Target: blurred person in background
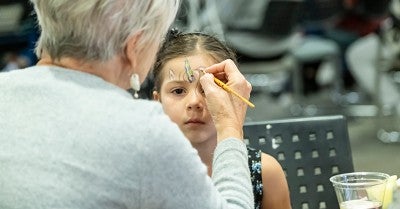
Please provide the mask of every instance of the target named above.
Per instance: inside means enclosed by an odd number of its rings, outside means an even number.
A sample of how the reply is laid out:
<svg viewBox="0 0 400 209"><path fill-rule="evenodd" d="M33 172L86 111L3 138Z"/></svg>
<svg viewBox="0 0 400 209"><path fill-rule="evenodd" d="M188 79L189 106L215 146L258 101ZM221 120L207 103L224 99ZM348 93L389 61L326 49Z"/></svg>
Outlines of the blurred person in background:
<svg viewBox="0 0 400 209"><path fill-rule="evenodd" d="M400 45L400 0L392 0L390 6L390 17L383 21L378 31L367 35L359 39L349 46L349 48L346 53L346 57L350 71L361 88L374 97L379 97L379 101L384 107L397 109L397 112L400 114ZM380 86L376 87L376 79L380 79ZM376 78L378 70L380 71L379 78ZM379 93L376 89L379 88Z"/></svg>
<svg viewBox="0 0 400 209"><path fill-rule="evenodd" d="M19 69L34 65L37 61L37 58L33 50L38 37L38 29L35 24L36 19L33 7L29 0L2 0L0 4L0 72L7 72L12 70Z"/></svg>

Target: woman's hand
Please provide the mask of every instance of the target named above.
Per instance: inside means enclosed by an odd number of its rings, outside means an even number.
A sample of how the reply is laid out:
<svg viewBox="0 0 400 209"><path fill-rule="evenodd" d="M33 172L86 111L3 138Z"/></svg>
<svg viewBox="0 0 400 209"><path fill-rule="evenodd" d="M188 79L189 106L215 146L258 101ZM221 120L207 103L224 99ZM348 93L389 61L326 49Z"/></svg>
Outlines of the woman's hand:
<svg viewBox="0 0 400 209"><path fill-rule="evenodd" d="M242 129L245 118L247 108L247 104L235 96L221 88L214 81L214 76L221 80L228 86L246 99L249 99L251 90L252 88L250 84L240 72L234 62L228 59L220 63L211 66L205 69L205 75L200 78L200 82L204 91L208 109L213 119L217 132L218 141L231 137L242 139L243 135Z"/></svg>

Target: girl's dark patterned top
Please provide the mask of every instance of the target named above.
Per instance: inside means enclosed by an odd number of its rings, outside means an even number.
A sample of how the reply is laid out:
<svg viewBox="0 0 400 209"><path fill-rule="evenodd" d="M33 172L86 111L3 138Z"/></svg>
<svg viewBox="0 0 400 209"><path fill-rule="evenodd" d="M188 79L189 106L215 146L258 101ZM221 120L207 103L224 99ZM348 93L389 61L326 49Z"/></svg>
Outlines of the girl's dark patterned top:
<svg viewBox="0 0 400 209"><path fill-rule="evenodd" d="M248 162L250 170L250 174L253 188L254 200L255 205L255 209L260 209L261 207L261 203L263 195L263 188L261 172L261 150L255 150L254 148L248 147L247 146L248 154Z"/></svg>

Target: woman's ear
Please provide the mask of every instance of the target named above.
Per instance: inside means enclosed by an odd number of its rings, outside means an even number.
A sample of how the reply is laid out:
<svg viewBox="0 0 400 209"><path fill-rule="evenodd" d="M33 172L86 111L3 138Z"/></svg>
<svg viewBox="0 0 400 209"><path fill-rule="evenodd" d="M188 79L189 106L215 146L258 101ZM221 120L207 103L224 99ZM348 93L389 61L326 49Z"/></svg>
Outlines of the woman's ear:
<svg viewBox="0 0 400 209"><path fill-rule="evenodd" d="M155 100L161 102L161 97L159 93L157 92L159 91L153 91L153 100Z"/></svg>
<svg viewBox="0 0 400 209"><path fill-rule="evenodd" d="M138 43L141 37L141 34L143 33L138 33L134 35L133 35L128 38L125 50L124 50L127 63L130 65L131 65L132 69L135 69L137 64L137 59L139 59L139 52L140 50L138 46Z"/></svg>

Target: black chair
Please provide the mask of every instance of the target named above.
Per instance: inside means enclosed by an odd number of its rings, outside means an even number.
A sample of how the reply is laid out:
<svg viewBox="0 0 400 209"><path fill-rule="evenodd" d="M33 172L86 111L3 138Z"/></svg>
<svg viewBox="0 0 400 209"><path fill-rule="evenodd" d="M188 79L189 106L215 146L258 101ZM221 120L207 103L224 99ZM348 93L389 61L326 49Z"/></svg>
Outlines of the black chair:
<svg viewBox="0 0 400 209"><path fill-rule="evenodd" d="M337 199L329 178L335 174L342 173L353 172L354 170L349 140L346 119L342 116L325 116L287 119L267 121L246 123L244 127L244 135L245 141L249 146L260 150L275 157L281 164L285 172L288 182L293 209L339 209Z"/></svg>

